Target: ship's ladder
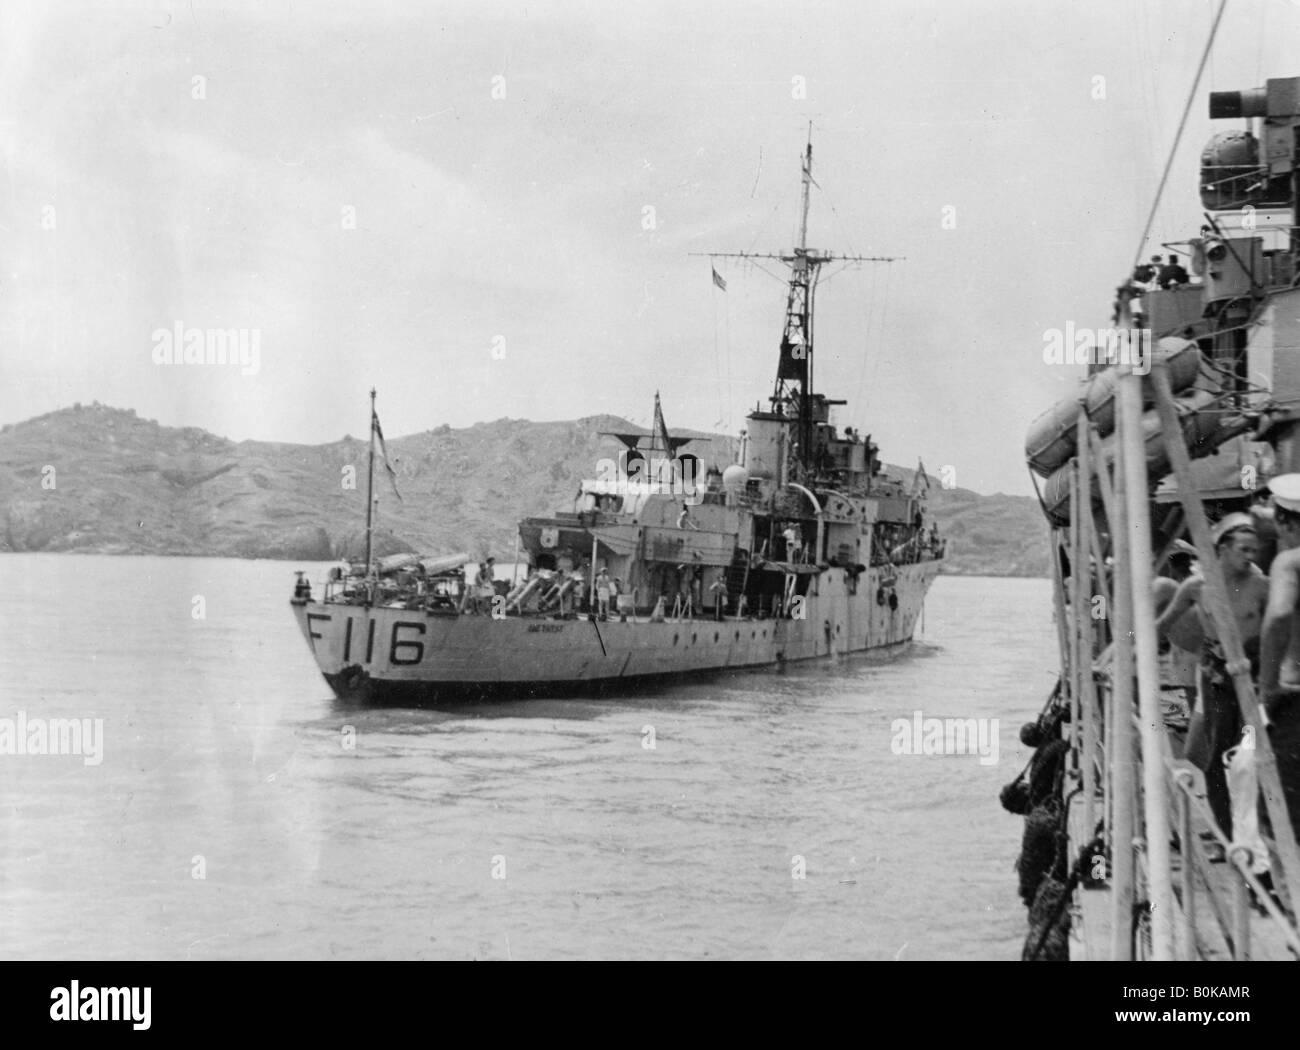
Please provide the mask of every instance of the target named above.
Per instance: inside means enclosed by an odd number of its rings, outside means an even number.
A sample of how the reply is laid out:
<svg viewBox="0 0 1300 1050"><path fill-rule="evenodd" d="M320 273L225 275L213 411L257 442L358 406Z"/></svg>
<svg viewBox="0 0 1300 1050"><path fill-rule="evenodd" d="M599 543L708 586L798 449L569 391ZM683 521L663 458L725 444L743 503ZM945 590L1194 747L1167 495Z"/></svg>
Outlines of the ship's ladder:
<svg viewBox="0 0 1300 1050"><path fill-rule="evenodd" d="M732 560L726 571L725 581L729 608L733 611L738 611L740 601L747 583L747 578L749 566L749 557L748 552L738 548L733 554Z"/></svg>

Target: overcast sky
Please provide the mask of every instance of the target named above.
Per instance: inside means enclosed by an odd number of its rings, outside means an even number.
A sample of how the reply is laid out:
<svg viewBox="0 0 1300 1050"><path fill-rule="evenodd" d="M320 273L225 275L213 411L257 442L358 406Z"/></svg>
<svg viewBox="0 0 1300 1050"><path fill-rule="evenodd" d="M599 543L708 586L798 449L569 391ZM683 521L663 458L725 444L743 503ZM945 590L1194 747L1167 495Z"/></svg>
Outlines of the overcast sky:
<svg viewBox="0 0 1300 1050"><path fill-rule="evenodd" d="M1027 422L1068 389L1078 370L1043 364L1044 329L1105 324L1116 284L1127 274L1216 6L1201 0L1058 2L983 0L640 4L122 3L112 10L7 0L0 10L0 136L5 162L0 222L0 423L95 400L231 437L315 443L364 433L372 384L388 436L509 417L568 419L608 411L646 424L658 388L670 426L733 431L773 383L785 288L756 266L719 260L728 291L715 289L703 250L788 250L798 225L799 156L812 121L816 182L808 242L822 249L907 258L832 275L819 292L816 371L821 391L851 401L838 420L872 432L890 462L954 467L962 487L1029 494L1021 444ZM1205 94L1300 74L1300 5L1289 0L1230 2L1146 253L1198 229L1197 160L1211 128ZM258 330L259 368L155 364L155 330L183 327Z"/></svg>

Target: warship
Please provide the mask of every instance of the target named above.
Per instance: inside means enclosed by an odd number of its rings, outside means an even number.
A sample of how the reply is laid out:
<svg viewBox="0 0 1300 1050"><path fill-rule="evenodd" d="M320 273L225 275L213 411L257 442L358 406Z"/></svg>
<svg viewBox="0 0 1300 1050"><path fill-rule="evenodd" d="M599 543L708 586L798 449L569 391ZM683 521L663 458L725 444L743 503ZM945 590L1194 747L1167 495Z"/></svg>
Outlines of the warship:
<svg viewBox="0 0 1300 1050"><path fill-rule="evenodd" d="M498 580L492 564L475 565L467 555L372 557L374 496L367 495L366 558L361 566L335 567L319 591L299 572L291 608L324 678L339 697L367 702L404 703L618 691L653 679L779 665L909 643L946 546L928 512L929 479L921 465L910 479L887 472L871 435L834 423L833 410L847 403L816 392L813 306L823 266L882 260L820 251L806 245L813 163L811 136L801 159L802 191L798 246L778 254L710 253L715 257L777 260L790 271L774 387L767 403L750 412L732 464L703 463L690 449L692 438L669 433L657 393L651 431L612 433L614 454L581 483L571 508L519 522L514 580ZM372 393L369 492L373 492L377 440L383 467L390 470ZM725 291L725 281L713 267L713 281Z"/></svg>
<svg viewBox="0 0 1300 1050"><path fill-rule="evenodd" d="M1292 510L1300 443L1300 77L1269 79L1263 87L1209 93L1209 118L1240 122L1213 135L1201 154L1199 190L1202 209L1185 240L1163 244L1172 253L1144 261L1159 190L1129 274L1119 286L1105 337L1076 341L1088 370L1075 392L1040 415L1027 432L1026 455L1048 523L1060 675L1038 718L1022 729L1021 740L1036 750L1024 771L1002 791L1003 806L1026 819L1018 873L1029 924L1023 959L1139 960L1292 959L1299 957L1300 856L1294 832L1300 824L1300 703L1257 683L1251 660L1259 657L1238 616L1286 546L1279 509ZM1266 640L1291 628L1271 603L1253 629ZM1061 348L1048 345L1043 359L1059 365Z"/></svg>

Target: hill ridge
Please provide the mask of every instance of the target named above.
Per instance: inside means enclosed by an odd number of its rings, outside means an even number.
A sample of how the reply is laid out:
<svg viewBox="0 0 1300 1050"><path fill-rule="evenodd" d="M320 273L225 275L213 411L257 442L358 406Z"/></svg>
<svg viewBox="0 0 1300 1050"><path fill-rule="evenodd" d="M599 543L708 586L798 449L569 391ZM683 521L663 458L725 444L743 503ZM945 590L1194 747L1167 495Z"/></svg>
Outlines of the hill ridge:
<svg viewBox="0 0 1300 1050"><path fill-rule="evenodd" d="M347 434L320 445L229 439L195 427L168 427L124 409L94 403L67 407L0 428L0 551L148 554L320 560L356 555L364 536L366 439ZM506 417L461 428L442 426L386 440L398 479L400 502L377 471L375 484L379 502L378 553L412 550L435 554L467 549L477 557L492 552L505 559L513 549L517 520L566 506L582 478L594 476L599 459L616 457L621 442L601 431L646 432L645 428L608 413L573 420L537 422ZM943 488L932 478L930 503L949 545L948 572L987 575L1044 576L1047 566L1046 526L1034 499ZM735 438L691 430L673 430L694 440L686 447L707 465L732 462ZM886 469L910 482L915 472L890 465Z"/></svg>

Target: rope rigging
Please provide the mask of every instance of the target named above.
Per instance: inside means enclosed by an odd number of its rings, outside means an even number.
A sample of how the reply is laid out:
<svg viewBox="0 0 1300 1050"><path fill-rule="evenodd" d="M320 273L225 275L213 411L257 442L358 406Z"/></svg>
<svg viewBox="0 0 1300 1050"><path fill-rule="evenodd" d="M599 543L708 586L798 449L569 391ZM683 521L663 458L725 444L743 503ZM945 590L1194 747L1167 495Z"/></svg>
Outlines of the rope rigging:
<svg viewBox="0 0 1300 1050"><path fill-rule="evenodd" d="M1181 117L1156 193L1134 256L1133 269L1140 265L1147 240L1151 230L1159 204L1168 180L1189 114L1196 98L1201 78L1212 49L1215 38L1228 0L1220 0L1218 8L1190 90Z"/></svg>

